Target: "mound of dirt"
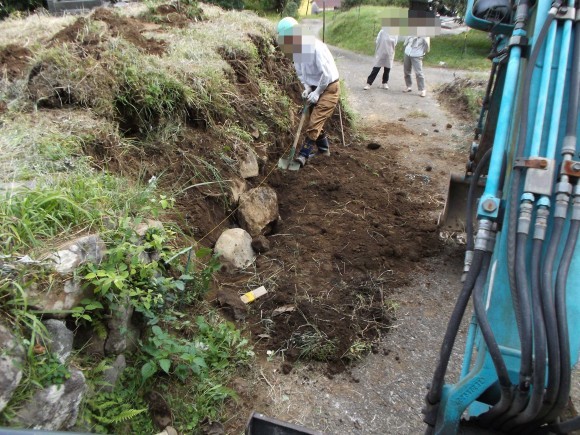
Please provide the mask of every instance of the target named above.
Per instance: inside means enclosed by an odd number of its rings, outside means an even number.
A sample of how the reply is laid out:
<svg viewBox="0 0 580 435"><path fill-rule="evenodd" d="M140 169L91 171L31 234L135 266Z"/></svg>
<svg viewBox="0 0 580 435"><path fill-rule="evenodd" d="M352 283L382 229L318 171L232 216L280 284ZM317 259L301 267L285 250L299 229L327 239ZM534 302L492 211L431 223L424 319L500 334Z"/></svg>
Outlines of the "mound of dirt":
<svg viewBox="0 0 580 435"><path fill-rule="evenodd" d="M114 37L121 37L127 41L143 50L146 53L160 56L164 54L166 50L166 42L159 40L145 37L140 33L146 29L142 21L128 17L122 17L105 8L99 8L94 11L90 18L94 20L106 23L108 27L108 33ZM51 38L50 43L54 45L60 43L79 43L84 46L98 45L102 36L87 34L87 19L81 17L73 23L60 31Z"/></svg>
<svg viewBox="0 0 580 435"><path fill-rule="evenodd" d="M392 140L381 134L381 140L387 147L369 151L363 143L350 147L341 147L335 135L330 137L335 145L331 157L315 156L306 167L297 172L276 170L260 181L275 188L278 195L281 219L274 234L270 235L271 250L257 258L255 279L268 283L270 293L252 304L247 320L259 349L281 352L290 361L309 359L327 361L330 375L344 370L351 360L361 356L358 352L366 350L392 325L390 297L394 289L406 284L420 258L436 255L442 248L431 212L436 206L420 199L432 189L426 178L410 176L393 155ZM239 287L245 278L237 278L234 284L225 274L219 278L221 286ZM402 140L415 140L411 134Z"/></svg>
<svg viewBox="0 0 580 435"><path fill-rule="evenodd" d="M482 101L479 95L484 95L487 83L487 81L467 78L456 77L454 80L441 86L437 91L439 101L453 114L463 120L470 121L478 114L474 112L474 103L477 107L481 106ZM470 98L467 92L471 92L473 99L478 100L470 104Z"/></svg>
<svg viewBox="0 0 580 435"><path fill-rule="evenodd" d="M12 80L24 76L29 60L32 56L32 52L26 48L15 44L9 44L0 50L0 75L2 75L6 72L8 79Z"/></svg>

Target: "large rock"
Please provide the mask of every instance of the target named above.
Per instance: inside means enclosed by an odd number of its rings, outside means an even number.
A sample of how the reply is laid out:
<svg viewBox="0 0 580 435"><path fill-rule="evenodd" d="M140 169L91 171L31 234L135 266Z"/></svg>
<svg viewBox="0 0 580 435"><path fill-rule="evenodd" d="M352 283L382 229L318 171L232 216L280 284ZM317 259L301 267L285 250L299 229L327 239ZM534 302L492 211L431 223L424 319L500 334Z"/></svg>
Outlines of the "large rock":
<svg viewBox="0 0 580 435"><path fill-rule="evenodd" d="M244 230L239 228L225 230L220 236L217 241L214 249L216 253L220 254L220 262L227 268L243 269L250 265L255 260L255 255L251 245L252 241L252 237Z"/></svg>
<svg viewBox="0 0 580 435"><path fill-rule="evenodd" d="M22 375L22 368L24 361L25 354L23 348L12 333L4 326L0 324L0 412L3 410L10 400L14 391L21 381Z"/></svg>
<svg viewBox="0 0 580 435"><path fill-rule="evenodd" d="M74 335L66 326L64 322L55 319L51 319L43 322L49 334L48 341L48 347L51 353L55 353L61 363L64 363L72 351Z"/></svg>
<svg viewBox="0 0 580 435"><path fill-rule="evenodd" d="M55 264L55 270L62 274L70 274L82 264L89 262L100 263L104 255L106 247L104 243L98 235L89 235L70 242L65 248L54 253L49 256L49 260L52 260Z"/></svg>
<svg viewBox="0 0 580 435"><path fill-rule="evenodd" d="M101 388L101 392L113 392L119 378L126 367L126 361L125 356L122 354L118 355L116 359L112 365L103 371L103 380L105 384Z"/></svg>
<svg viewBox="0 0 580 435"><path fill-rule="evenodd" d="M132 322L133 308L127 300L124 304L116 304L111 306L111 313L106 322L108 333L105 343L104 348L106 355L118 355L127 351L131 352L135 350L137 341L139 337L139 331Z"/></svg>
<svg viewBox="0 0 580 435"><path fill-rule="evenodd" d="M240 196L238 211L238 216L241 226L249 232L252 237L269 234L279 217L278 205L276 192L272 189L268 187L257 187L245 193Z"/></svg>
<svg viewBox="0 0 580 435"><path fill-rule="evenodd" d="M242 178L250 178L255 177L259 175L259 167L257 157L255 153L251 148L248 147L238 150L239 168L240 174Z"/></svg>
<svg viewBox="0 0 580 435"><path fill-rule="evenodd" d="M56 273L50 284L37 283L29 286L28 294L31 305L43 311L69 310L79 305L81 300L91 296L93 291L82 287L79 279L71 276L74 270L83 264L90 262L97 264L101 262L105 253L105 245L98 235L89 235L71 242L58 252L51 254L47 259L52 262Z"/></svg>
<svg viewBox="0 0 580 435"><path fill-rule="evenodd" d="M71 369L71 376L61 385L52 385L44 389L37 392L28 402L24 404L16 419L18 424L37 430L46 430L53 431L70 429L75 423L78 417L79 407L87 388L85 378L81 371L75 369Z"/></svg>

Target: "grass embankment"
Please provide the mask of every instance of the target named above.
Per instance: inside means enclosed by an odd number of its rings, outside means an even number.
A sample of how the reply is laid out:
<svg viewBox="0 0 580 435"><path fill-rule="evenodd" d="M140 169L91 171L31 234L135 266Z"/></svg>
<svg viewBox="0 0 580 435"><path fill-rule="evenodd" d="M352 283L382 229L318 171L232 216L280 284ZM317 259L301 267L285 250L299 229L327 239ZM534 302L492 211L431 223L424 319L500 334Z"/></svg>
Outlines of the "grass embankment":
<svg viewBox="0 0 580 435"><path fill-rule="evenodd" d="M374 55L376 36L381 26L381 20L396 13L400 14L404 9L392 7L364 6L344 12L327 14L325 41L330 44L359 53L369 55ZM440 66L441 61L445 63L445 67L451 68L473 70L488 70L491 62L485 57L489 54L491 47L491 42L485 32L471 30L463 34L457 35L444 35L431 38L431 51L424 57L424 64L430 66ZM401 42L396 47L396 60L403 61L403 46Z"/></svg>

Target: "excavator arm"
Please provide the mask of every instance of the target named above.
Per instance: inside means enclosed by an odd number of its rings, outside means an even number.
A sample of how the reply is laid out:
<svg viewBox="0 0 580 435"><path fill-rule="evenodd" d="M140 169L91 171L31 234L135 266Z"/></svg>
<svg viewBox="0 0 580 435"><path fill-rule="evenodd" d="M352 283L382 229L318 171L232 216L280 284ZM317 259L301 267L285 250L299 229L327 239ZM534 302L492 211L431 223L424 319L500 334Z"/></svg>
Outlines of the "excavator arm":
<svg viewBox="0 0 580 435"><path fill-rule="evenodd" d="M480 140L471 155L471 198L465 208L478 229L468 228L468 237L477 234L468 245L465 266L465 279L448 325L423 411L428 434L460 434L464 421L492 433L568 433L580 428L580 417L565 418L572 382L572 367L577 363L580 345L580 248L577 243L580 226L580 163L578 153L580 70L580 15L574 0L521 0L514 6L499 0L470 0L466 20L469 26L496 35L498 56L494 57L486 111L483 115ZM473 309L459 379L454 383L446 383L446 372L460 325L470 303ZM481 194L474 194L482 179L486 180Z"/></svg>

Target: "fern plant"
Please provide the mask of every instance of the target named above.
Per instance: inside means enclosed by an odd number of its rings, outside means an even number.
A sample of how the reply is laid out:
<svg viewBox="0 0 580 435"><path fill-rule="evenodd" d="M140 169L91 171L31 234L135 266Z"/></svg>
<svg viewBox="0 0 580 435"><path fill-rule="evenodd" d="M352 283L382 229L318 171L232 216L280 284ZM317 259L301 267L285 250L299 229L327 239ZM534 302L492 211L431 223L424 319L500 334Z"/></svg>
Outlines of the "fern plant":
<svg viewBox="0 0 580 435"><path fill-rule="evenodd" d="M88 394L83 406L80 418L83 424L91 428L91 432L104 433L154 433L153 425L147 412L148 408L142 397L138 392L138 387L134 380L134 370L127 368L121 379L124 384L125 388L119 388L112 392L92 391ZM94 377L100 374L106 367L103 361L95 370ZM90 384L93 389L98 388L99 383L92 379Z"/></svg>

